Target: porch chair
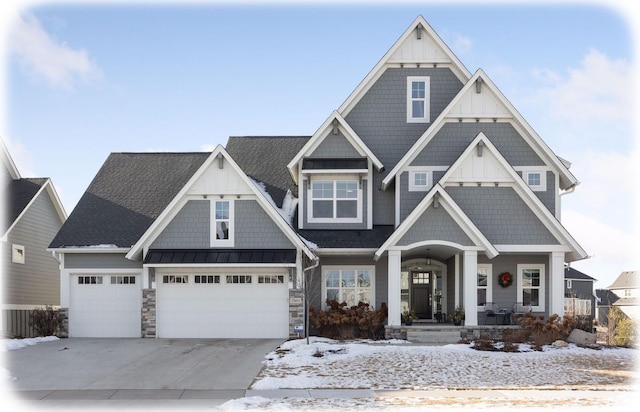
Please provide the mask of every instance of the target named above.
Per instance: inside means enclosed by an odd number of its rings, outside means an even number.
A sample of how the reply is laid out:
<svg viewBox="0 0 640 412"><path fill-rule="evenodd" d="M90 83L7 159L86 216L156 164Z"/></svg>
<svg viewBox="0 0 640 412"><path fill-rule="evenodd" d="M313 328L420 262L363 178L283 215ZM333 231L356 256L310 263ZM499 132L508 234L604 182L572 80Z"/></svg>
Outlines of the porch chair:
<svg viewBox="0 0 640 412"><path fill-rule="evenodd" d="M497 324L497 313L499 309L498 305L492 302L488 302L486 303L485 304L485 325L488 324L488 319L493 318L494 320L494 324Z"/></svg>

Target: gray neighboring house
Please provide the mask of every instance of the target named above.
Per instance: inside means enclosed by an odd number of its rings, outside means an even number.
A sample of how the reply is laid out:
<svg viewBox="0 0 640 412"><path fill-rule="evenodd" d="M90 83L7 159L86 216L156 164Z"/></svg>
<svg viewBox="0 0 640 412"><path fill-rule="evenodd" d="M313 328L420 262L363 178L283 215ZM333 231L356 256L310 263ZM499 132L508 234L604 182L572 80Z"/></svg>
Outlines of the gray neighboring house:
<svg viewBox="0 0 640 412"><path fill-rule="evenodd" d="M387 332L400 331L402 310L413 308L422 322L431 322L460 306L465 308L467 326L483 324L488 301L509 309L519 303L542 315L565 312L565 264L588 257L560 222L561 193L572 192L579 183L569 170L570 163L556 156L482 70L470 73L422 16L418 16L339 108L330 113L312 136L276 137L233 137L210 153L111 153L49 248L61 259L61 306L69 311L69 336L222 337L292 337L298 334L308 306L324 307L327 299L337 299L350 305L365 302L376 308L388 304ZM498 279L510 280L503 288Z"/></svg>
<svg viewBox="0 0 640 412"><path fill-rule="evenodd" d="M55 257L46 250L50 242L66 220L66 214L50 178L25 178L21 176L3 142L1 142L0 156L3 162L2 173L3 212L1 233L2 255L2 335L13 337L32 337L33 332L28 323L30 311L44 305L58 306L60 301L59 276L59 265Z"/></svg>
<svg viewBox="0 0 640 412"><path fill-rule="evenodd" d="M596 311L596 298L593 286L596 279L577 270L570 267L565 267L565 314L573 316L588 316L591 320L595 319Z"/></svg>
<svg viewBox="0 0 640 412"><path fill-rule="evenodd" d="M614 306L619 307L626 316L637 321L640 320L640 271L623 271L612 284L605 289L597 290L598 304L598 320L604 324L607 324L609 309Z"/></svg>

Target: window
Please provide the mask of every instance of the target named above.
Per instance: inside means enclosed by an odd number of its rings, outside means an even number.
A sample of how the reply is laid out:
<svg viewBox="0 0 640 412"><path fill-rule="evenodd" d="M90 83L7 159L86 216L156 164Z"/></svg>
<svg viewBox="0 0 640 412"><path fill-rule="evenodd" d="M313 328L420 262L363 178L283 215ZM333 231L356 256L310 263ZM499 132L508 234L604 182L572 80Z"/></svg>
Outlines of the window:
<svg viewBox="0 0 640 412"><path fill-rule="evenodd" d="M534 191L546 191L546 172L542 170L523 170L523 178L529 187Z"/></svg>
<svg viewBox="0 0 640 412"><path fill-rule="evenodd" d="M163 283L166 284L187 284L188 282L188 275L164 275L163 278Z"/></svg>
<svg viewBox="0 0 640 412"><path fill-rule="evenodd" d="M211 202L211 220L212 224L211 237L211 247L228 246L233 246L233 242L234 238L233 233L234 209L234 205L233 201L227 200L215 200Z"/></svg>
<svg viewBox="0 0 640 412"><path fill-rule="evenodd" d="M430 120L430 77L416 77L412 76L407 78L407 122L412 123L428 123Z"/></svg>
<svg viewBox="0 0 640 412"><path fill-rule="evenodd" d="M194 278L194 282L197 284L219 284L220 282L220 276L218 275L195 275Z"/></svg>
<svg viewBox="0 0 640 412"><path fill-rule="evenodd" d="M572 289L572 281L573 280L569 279L567 280L566 281L566 288L568 289Z"/></svg>
<svg viewBox="0 0 640 412"><path fill-rule="evenodd" d="M13 244L12 247L12 261L13 263L24 264L25 262L25 247L21 245Z"/></svg>
<svg viewBox="0 0 640 412"><path fill-rule="evenodd" d="M431 180L431 172L423 170L418 170L414 171L409 171L409 191L427 191L432 187Z"/></svg>
<svg viewBox="0 0 640 412"><path fill-rule="evenodd" d="M326 300L336 300L341 303L346 302L349 307L357 305L360 302L367 303L371 306L374 306L373 286L374 278L374 267L364 267L360 268L352 267L339 268L335 267L324 267L323 274L323 307L326 303Z"/></svg>
<svg viewBox="0 0 640 412"><path fill-rule="evenodd" d="M477 303L479 311L484 311L486 302L493 302L492 293L492 265L488 264L477 264Z"/></svg>
<svg viewBox="0 0 640 412"><path fill-rule="evenodd" d="M226 278L226 283L229 284L248 284L252 283L252 276L250 275L227 275Z"/></svg>
<svg viewBox="0 0 640 412"><path fill-rule="evenodd" d="M258 283L261 284L283 284L284 282L284 276L282 275L259 275L258 278Z"/></svg>
<svg viewBox="0 0 640 412"><path fill-rule="evenodd" d="M86 285L93 284L103 284L103 277L101 276L79 276L78 279L78 284Z"/></svg>
<svg viewBox="0 0 640 412"><path fill-rule="evenodd" d="M544 294L545 288L545 273L543 264L523 264L518 266L518 301L521 301L525 308L531 307L532 311L536 311L541 312L545 310L545 298Z"/></svg>
<svg viewBox="0 0 640 412"><path fill-rule="evenodd" d="M338 220L344 222L352 222L356 223L361 221L361 198L358 180L319 180L311 182L311 195L309 211L309 222L329 222Z"/></svg>
<svg viewBox="0 0 640 412"><path fill-rule="evenodd" d="M110 282L112 285L115 284L131 284L131 285L135 284L135 276L111 276L110 278Z"/></svg>

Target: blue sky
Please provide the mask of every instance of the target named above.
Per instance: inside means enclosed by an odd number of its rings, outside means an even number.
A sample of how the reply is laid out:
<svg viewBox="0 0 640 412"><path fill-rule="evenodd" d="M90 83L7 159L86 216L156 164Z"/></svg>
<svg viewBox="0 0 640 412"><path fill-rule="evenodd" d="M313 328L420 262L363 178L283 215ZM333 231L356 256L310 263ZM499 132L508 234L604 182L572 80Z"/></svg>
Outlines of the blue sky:
<svg viewBox="0 0 640 412"><path fill-rule="evenodd" d="M572 171L582 183L574 193L563 197L563 223L593 258L572 265L599 280L596 287L607 287L621 271L640 269L638 246L637 195L631 177L638 176L639 155L633 120L635 93L635 17L620 3L604 7L604 2L530 3L511 7L505 3L407 2L399 6L389 3L309 4L297 7L276 3L246 3L236 6L214 3L132 5L124 3L93 6L81 2L41 3L14 9L1 19L5 76L2 82L4 98L0 132L23 176L51 176L69 214L109 153L128 151L202 151L226 143L228 136L257 135L310 135L340 105L416 17L421 13L470 71L482 68L558 156L573 162Z"/></svg>

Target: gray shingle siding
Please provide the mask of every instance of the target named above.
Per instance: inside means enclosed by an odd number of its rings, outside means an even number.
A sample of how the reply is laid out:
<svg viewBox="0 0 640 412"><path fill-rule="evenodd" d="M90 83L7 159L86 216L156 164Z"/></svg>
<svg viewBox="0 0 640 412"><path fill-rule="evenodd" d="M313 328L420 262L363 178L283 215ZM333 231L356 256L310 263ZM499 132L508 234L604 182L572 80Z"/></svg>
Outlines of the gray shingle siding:
<svg viewBox="0 0 640 412"><path fill-rule="evenodd" d="M467 246L471 246L474 244L471 240L443 207L435 208L429 206L425 212L418 219L406 233L397 243L398 246L407 246L414 243L426 240L443 240L452 242Z"/></svg>
<svg viewBox="0 0 640 412"><path fill-rule="evenodd" d="M152 244L151 248L155 249L176 248L206 248L210 247L210 213L211 208L209 200L189 200Z"/></svg>
<svg viewBox="0 0 640 412"><path fill-rule="evenodd" d="M304 180L302 186L303 190L305 191L304 202L298 206L298 213L302 213L304 225L304 229L325 229L329 230L342 229L346 230L355 229L367 229L368 209L368 186L367 179L363 179L362 182L362 223L308 223L307 202L310 202L310 192L308 189L308 180Z"/></svg>
<svg viewBox="0 0 640 412"><path fill-rule="evenodd" d="M545 164L523 138L518 133L510 123L487 123L483 122L475 123L462 122L464 123L450 122L443 125L426 147L412 162L411 166L448 166L453 164L476 136L482 131L512 166L540 166Z"/></svg>
<svg viewBox="0 0 640 412"><path fill-rule="evenodd" d="M64 259L65 269L142 269L142 261L133 261L126 258L125 254L113 253L66 253Z"/></svg>
<svg viewBox="0 0 640 412"><path fill-rule="evenodd" d="M242 249L289 249L295 247L287 238L280 229L255 200L236 200L234 205L235 211L235 248Z"/></svg>
<svg viewBox="0 0 640 412"><path fill-rule="evenodd" d="M2 242L2 257L3 289L4 295L2 299L3 303L10 304L41 305L46 304L59 305L59 277L58 262L46 248L60 228L62 224L51 199L45 190L35 200L22 217L8 234L6 242ZM12 263L12 244L24 246L25 250L25 264Z"/></svg>
<svg viewBox="0 0 640 412"><path fill-rule="evenodd" d="M396 185L395 190L400 191L400 222L402 222L415 208L426 195L428 191L416 191L410 192L408 189L409 172L404 172L399 175L399 185Z"/></svg>
<svg viewBox="0 0 640 412"><path fill-rule="evenodd" d="M554 236L546 229L535 215L512 188L506 187L452 187L445 188L448 193L492 244L559 244Z"/></svg>
<svg viewBox="0 0 640 412"><path fill-rule="evenodd" d="M314 150L309 157L320 158L332 158L337 157L356 158L361 156L357 151L345 137L341 132L337 135L329 134L315 150Z"/></svg>
<svg viewBox="0 0 640 412"><path fill-rule="evenodd" d="M413 145L461 89L463 85L448 68L392 68L387 70L367 92L346 117L348 123L385 166L386 173L374 173L373 185L376 189L373 194L374 209L373 224L378 225L395 224L395 203L393 190L382 191L377 189L386 175ZM430 123L406 123L407 76L430 76Z"/></svg>

